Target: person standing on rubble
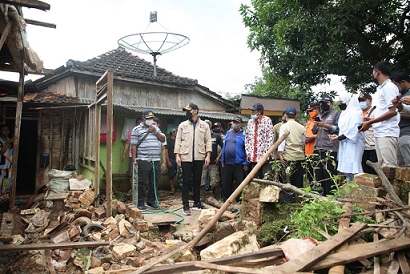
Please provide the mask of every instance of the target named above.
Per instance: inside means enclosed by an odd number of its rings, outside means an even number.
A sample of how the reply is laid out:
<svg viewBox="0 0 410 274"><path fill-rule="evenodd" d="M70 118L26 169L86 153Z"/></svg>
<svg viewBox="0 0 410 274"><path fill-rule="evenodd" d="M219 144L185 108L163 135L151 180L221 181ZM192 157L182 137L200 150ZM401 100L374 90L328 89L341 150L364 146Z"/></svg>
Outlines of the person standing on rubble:
<svg viewBox="0 0 410 274"><path fill-rule="evenodd" d="M129 161L128 174L130 182L131 190L133 189L133 185L132 178L133 169L132 152L130 144L131 140L131 136L132 132L135 127L131 129L127 132L126 141L126 143L125 143L122 155L122 161L124 161L127 153L129 154ZM136 123L135 126L137 126L141 123L143 118L141 117L140 117L136 119Z"/></svg>
<svg viewBox="0 0 410 274"><path fill-rule="evenodd" d="M155 195L155 188L154 183L158 183L161 175L161 166L160 159L162 143L165 141L165 136L157 126L153 124L155 116L152 110L143 110L143 122L133 129L131 136L132 161L133 163L137 162L138 166L138 208L143 211L148 209L144 202L146 198L147 205L155 209L159 208L156 202ZM148 194L147 191L147 180L148 182Z"/></svg>
<svg viewBox="0 0 410 274"><path fill-rule="evenodd" d="M193 195L194 203L192 209L195 210L202 210L204 208L200 200L200 191L202 171L204 163L207 167L210 163L212 148L211 134L210 129L207 123L203 121L198 117L199 109L197 105L193 103L190 103L182 109L186 114L187 120L179 124L176 137L174 150L176 158L177 165L182 167L182 192L183 214L190 215L191 213L189 205L189 186L191 175L193 178Z"/></svg>
<svg viewBox="0 0 410 274"><path fill-rule="evenodd" d="M8 126L3 123L0 127L0 178L1 186L0 190L1 192L0 194L3 195L10 192L11 186L12 152L12 145L14 141L14 138L8 138L10 132Z"/></svg>

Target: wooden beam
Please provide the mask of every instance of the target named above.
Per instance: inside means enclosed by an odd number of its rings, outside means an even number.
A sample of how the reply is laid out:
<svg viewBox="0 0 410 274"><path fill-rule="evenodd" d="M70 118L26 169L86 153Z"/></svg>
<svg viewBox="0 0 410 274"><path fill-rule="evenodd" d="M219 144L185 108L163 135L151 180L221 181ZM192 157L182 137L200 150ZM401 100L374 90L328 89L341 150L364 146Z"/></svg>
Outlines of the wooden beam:
<svg viewBox="0 0 410 274"><path fill-rule="evenodd" d="M20 6L39 9L44 11L49 10L50 10L50 4L41 1L35 0L0 0L0 3L11 4L11 5Z"/></svg>
<svg viewBox="0 0 410 274"><path fill-rule="evenodd" d="M232 265L249 261L253 260L257 260L266 259L274 257L283 256L283 250L280 248L271 248L254 252L226 257L209 260L204 262L213 263L223 265ZM191 262L178 263L171 265L164 265L156 267L143 273L152 274L162 274L177 273L195 271L199 270L199 268L195 266L196 261L189 261Z"/></svg>
<svg viewBox="0 0 410 274"><path fill-rule="evenodd" d="M336 264L346 264L357 261L361 259L373 257L382 254L403 250L410 248L410 238L406 237L402 237L398 238L361 244L351 245L348 250L331 254L325 258L311 266L308 270L315 270L328 268Z"/></svg>
<svg viewBox="0 0 410 274"><path fill-rule="evenodd" d="M106 175L105 173L106 179L106 200L107 198L106 207L106 211L107 209L106 216L108 217L112 215L112 149L113 119L113 79L114 69L110 68L107 71L107 88L106 92L107 96L107 114L106 118L107 138L106 149L107 147L106 156Z"/></svg>
<svg viewBox="0 0 410 274"><path fill-rule="evenodd" d="M298 271L302 271L310 269L310 266L314 264L345 243L350 239L358 232L366 226L366 224L357 222L352 226L338 233L329 240L326 241L317 246L314 247L296 258L282 265L270 268L272 271L272 273L290 273Z"/></svg>
<svg viewBox="0 0 410 274"><path fill-rule="evenodd" d="M0 49L2 49L5 41L6 41L7 38L12 26L12 23L9 21L3 31L0 39Z"/></svg>
<svg viewBox="0 0 410 274"><path fill-rule="evenodd" d="M16 188L17 177L19 148L20 138L20 133L22 114L23 107L24 91L24 66L22 66L22 70L19 75L19 82L17 98L16 114L15 119L14 138L12 156L13 157L12 164L13 165L11 177L11 185L10 204L10 208L13 209L15 208ZM24 60L22 56L21 62L24 63Z"/></svg>
<svg viewBox="0 0 410 274"><path fill-rule="evenodd" d="M52 28L56 29L56 25L55 24L43 22L35 20L24 18L26 19L24 19L27 24L35 25L45 27Z"/></svg>
<svg viewBox="0 0 410 274"><path fill-rule="evenodd" d="M38 250L42 250L65 249L73 249L86 247L90 247L109 246L110 244L109 242L99 241L96 242L81 242L59 243L56 244L52 243L31 244L23 245L4 245L0 246L0 252L25 251Z"/></svg>

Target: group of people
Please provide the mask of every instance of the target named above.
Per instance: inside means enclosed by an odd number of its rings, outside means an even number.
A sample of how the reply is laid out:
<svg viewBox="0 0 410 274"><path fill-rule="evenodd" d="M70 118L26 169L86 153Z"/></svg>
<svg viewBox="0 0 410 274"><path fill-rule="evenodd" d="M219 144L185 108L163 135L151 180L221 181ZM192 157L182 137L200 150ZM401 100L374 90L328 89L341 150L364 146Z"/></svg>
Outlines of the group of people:
<svg viewBox="0 0 410 274"><path fill-rule="evenodd" d="M199 107L192 102L183 108L187 118L171 131L171 135L167 140L155 122L153 112L149 110L144 111L142 119L130 134L131 154L131 163L137 162L139 167L138 190L138 207L143 210L148 208L144 202L150 207L158 208L154 195L153 181L158 182L161 173L160 156L164 148L163 168L168 168L172 195L175 190L175 179L177 165L182 169L182 194L183 214L191 215L191 209L203 209L200 192L201 185L205 185L207 191L221 183L221 199L226 200L243 180L246 174L256 166L276 140L289 131L287 138L279 144L277 150L269 159L279 161L282 167L281 180L288 182L297 187L303 187L305 173L309 182L315 182L320 185L323 196L330 194L334 186L333 176L339 172L344 173L349 181L353 180L355 174L362 172L375 173L373 169L366 164L367 160L380 163L381 167L387 166L410 165L410 75L402 70L392 75L390 62L379 62L373 66L373 78L379 85L377 91L373 96L367 93L341 95L338 100L339 111L335 110L333 98L326 93L318 102L314 102L307 108L308 120L304 126L296 121L297 111L294 107L289 107L283 112L282 121L274 126L271 119L264 114L264 106L260 103L256 103L250 108L251 116L244 130L244 122L239 115L230 122L230 127L223 136L220 123L213 123L199 119ZM268 159L255 176L261 179L272 168ZM189 205L189 194L191 187L193 194L193 206ZM219 166L221 166L222 173L219 179ZM149 181L148 192L146 195L147 183Z"/></svg>

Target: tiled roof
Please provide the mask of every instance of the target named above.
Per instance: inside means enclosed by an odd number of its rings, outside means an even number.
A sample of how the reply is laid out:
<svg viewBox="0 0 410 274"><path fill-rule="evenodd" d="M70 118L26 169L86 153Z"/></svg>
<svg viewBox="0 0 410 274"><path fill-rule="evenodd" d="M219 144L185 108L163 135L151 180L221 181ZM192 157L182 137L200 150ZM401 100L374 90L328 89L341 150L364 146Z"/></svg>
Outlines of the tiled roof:
<svg viewBox="0 0 410 274"><path fill-rule="evenodd" d="M63 95L51 92L41 92L39 93L29 93L24 96L24 102L36 103L57 104L82 104L87 105L91 102L87 102L77 97Z"/></svg>
<svg viewBox="0 0 410 274"><path fill-rule="evenodd" d="M77 70L84 71L101 73L102 74L109 68L115 69L114 76L138 79L155 82L191 86L197 84L197 80L179 76L157 66L157 76L154 76L154 68L153 64L140 58L139 57L128 52L124 48L120 47L118 48L83 62L77 61L71 59L67 61L67 67L71 67Z"/></svg>
<svg viewBox="0 0 410 274"><path fill-rule="evenodd" d="M141 112L146 109L148 108L154 112L156 114L166 115L185 116L186 114L185 112L180 109L175 109L150 107L146 107L130 105L120 105L116 104L115 106L120 107L137 112ZM201 111L203 110L199 111L199 117L204 117L214 119L226 120L230 121L231 120L235 117L240 116L244 121L248 121L249 119L247 117L232 113L221 112Z"/></svg>

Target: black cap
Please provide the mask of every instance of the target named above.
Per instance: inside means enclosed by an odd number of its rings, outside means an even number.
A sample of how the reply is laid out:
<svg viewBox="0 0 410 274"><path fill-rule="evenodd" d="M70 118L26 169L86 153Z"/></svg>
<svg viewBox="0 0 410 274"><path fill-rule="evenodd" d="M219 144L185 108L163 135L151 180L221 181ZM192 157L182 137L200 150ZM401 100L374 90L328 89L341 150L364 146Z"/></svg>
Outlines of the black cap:
<svg viewBox="0 0 410 274"><path fill-rule="evenodd" d="M183 111L189 111L193 109L199 110L198 106L197 105L193 103L189 103L186 107L182 108Z"/></svg>
<svg viewBox="0 0 410 274"><path fill-rule="evenodd" d="M320 100L320 102L333 102L333 98L329 95L328 94L324 94Z"/></svg>
<svg viewBox="0 0 410 274"><path fill-rule="evenodd" d="M239 116L235 116L237 117L234 117L232 121L234 122L241 123L243 122L242 118Z"/></svg>
<svg viewBox="0 0 410 274"><path fill-rule="evenodd" d="M145 110L142 112L142 116L146 119L155 118L155 116L152 110Z"/></svg>
<svg viewBox="0 0 410 274"><path fill-rule="evenodd" d="M358 100L361 101L366 101L364 100L368 99L372 100L372 96L368 93L361 93L359 96Z"/></svg>
<svg viewBox="0 0 410 274"><path fill-rule="evenodd" d="M318 102L315 102L311 103L309 106L308 104L307 110L309 111L315 109L313 108L318 108L319 107L319 103Z"/></svg>
<svg viewBox="0 0 410 274"><path fill-rule="evenodd" d="M219 122L215 122L212 127L213 128L217 127L221 128L222 127L220 123Z"/></svg>
<svg viewBox="0 0 410 274"><path fill-rule="evenodd" d="M264 109L263 105L260 103L256 103L249 109L253 111L255 110L262 111L264 110Z"/></svg>

